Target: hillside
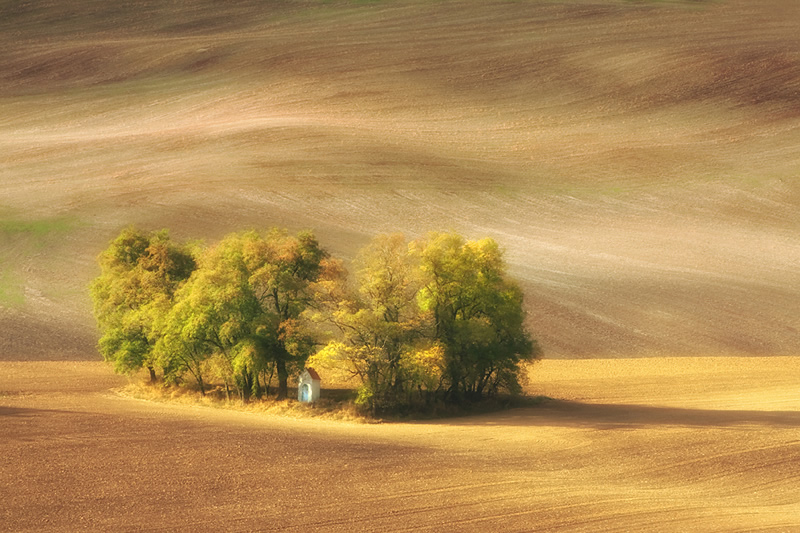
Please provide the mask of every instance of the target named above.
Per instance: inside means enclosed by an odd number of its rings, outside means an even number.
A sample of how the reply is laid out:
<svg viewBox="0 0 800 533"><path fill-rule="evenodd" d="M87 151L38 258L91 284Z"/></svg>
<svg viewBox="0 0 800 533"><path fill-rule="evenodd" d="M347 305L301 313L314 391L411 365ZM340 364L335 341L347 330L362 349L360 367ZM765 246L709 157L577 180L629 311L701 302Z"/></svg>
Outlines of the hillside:
<svg viewBox="0 0 800 533"><path fill-rule="evenodd" d="M800 69L800 4L791 0L698 2L424 0L267 2L189 0L176 7L152 0L127 3L88 1L0 3L0 256L0 357L4 359L96 359L94 326L85 284L96 275L95 257L124 225L171 229L175 237L213 240L232 230L273 225L314 229L331 251L348 258L374 233L400 230L413 237L435 229L453 229L472 237L493 236L505 247L511 269L525 287L531 329L550 358L668 355L797 355L800 351Z"/></svg>

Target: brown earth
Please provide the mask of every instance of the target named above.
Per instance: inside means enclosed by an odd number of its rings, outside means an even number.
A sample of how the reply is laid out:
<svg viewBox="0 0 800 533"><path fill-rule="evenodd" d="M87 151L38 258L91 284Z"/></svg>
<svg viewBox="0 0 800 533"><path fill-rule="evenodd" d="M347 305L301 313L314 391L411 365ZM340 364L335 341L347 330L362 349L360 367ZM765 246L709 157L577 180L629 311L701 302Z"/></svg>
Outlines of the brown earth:
<svg viewBox="0 0 800 533"><path fill-rule="evenodd" d="M800 179L800 32L800 4L791 0L696 2L551 1L547 2L455 1L313 2L206 1L114 3L89 1L4 3L0 20L0 215L0 359L97 358L86 284L97 273L94 258L123 226L133 223L149 228L170 227L176 237L215 239L229 231L274 225L314 229L333 252L348 258L376 232L403 231L412 238L430 230L457 230L471 237L493 236L506 248L509 265L526 289L530 328L549 357L673 355L792 355L800 353Z"/></svg>
<svg viewBox="0 0 800 533"><path fill-rule="evenodd" d="M425 422L374 425L287 418L182 405L154 403L117 396L108 389L126 383L100 362L0 362L0 531L308 531L790 531L800 529L800 430L800 400L797 393L798 357L547 360L534 367L529 391L559 398L534 407L472 417Z"/></svg>
<svg viewBox="0 0 800 533"><path fill-rule="evenodd" d="M0 3L0 393L0 530L319 530L788 531L800 529L797 359L800 327L800 3L789 0L672 1L558 0L548 2L485 0L349 2L343 1L36 1ZM274 225L314 229L331 251L347 259L376 232L402 231L412 238L431 230L455 229L471 237L493 236L506 248L510 269L525 287L530 327L549 358L533 369L529 392L557 398L539 407L453 420L376 426L283 418L123 399L108 390L126 383L96 361L95 330L85 285L97 274L94 258L121 228L132 223L149 228L170 227L176 237L215 240L229 231Z"/></svg>

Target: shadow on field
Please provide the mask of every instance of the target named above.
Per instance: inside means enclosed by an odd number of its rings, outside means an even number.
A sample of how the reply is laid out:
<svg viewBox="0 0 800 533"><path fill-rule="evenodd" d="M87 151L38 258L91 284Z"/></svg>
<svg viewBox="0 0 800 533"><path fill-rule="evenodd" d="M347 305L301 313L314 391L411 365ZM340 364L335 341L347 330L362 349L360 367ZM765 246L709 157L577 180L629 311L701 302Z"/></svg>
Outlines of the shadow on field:
<svg viewBox="0 0 800 533"><path fill-rule="evenodd" d="M27 408L10 407L6 406L0 406L0 418L7 417L29 418L38 416L47 413L47 414L54 413L65 414L70 412L67 411L62 411L49 409Z"/></svg>
<svg viewBox="0 0 800 533"><path fill-rule="evenodd" d="M502 413L472 418L462 421L450 421L451 425L464 425L548 427L556 426L600 429L634 429L661 426L710 427L720 427L742 425L754 425L791 428L800 426L800 411L717 410L651 406L632 404L599 404L560 400L549 400L540 407L515 409Z"/></svg>

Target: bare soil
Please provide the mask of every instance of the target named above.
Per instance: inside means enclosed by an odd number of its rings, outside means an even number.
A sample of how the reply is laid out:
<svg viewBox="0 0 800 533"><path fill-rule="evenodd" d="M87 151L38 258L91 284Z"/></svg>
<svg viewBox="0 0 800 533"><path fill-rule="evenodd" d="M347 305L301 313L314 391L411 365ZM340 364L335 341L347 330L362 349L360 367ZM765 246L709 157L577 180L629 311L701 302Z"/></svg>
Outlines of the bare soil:
<svg viewBox="0 0 800 533"><path fill-rule="evenodd" d="M0 478L0 531L188 531L222 529L229 531L439 531L443 529L465 531L789 531L800 528L800 500L796 488L800 470L800 404L796 383L800 358L767 358L667 358L599 360L546 360L532 368L529 392L547 394L554 398L541 406L479 416L424 422L375 425L290 418L136 400L116 395L109 389L126 383L100 362L0 362Z"/></svg>
<svg viewBox="0 0 800 533"><path fill-rule="evenodd" d="M800 5L792 0L697 2L556 1L552 2L453 1L317 2L186 2L174 5L147 1L121 5L87 1L8 4L0 21L0 153L0 266L0 335L3 358L97 358L86 283L97 274L94 258L124 225L171 228L175 237L214 240L229 231L278 225L315 230L331 251L348 258L376 232L401 231L414 238L430 230L458 230L471 237L493 236L506 248L510 269L525 285L530 327L550 358L664 355L792 355L800 353L798 265L800 261L800 37L796 29Z"/></svg>
<svg viewBox="0 0 800 533"><path fill-rule="evenodd" d="M258 1L118 1L0 2L0 375L0 531L216 530L788 531L800 529L798 358L800 346L800 3L791 0L665 1L570 0L515 2L498 0ZM86 285L97 273L95 258L120 229L132 223L148 228L171 227L174 237L213 240L231 231L275 225L314 230L332 252L348 259L377 232L401 231L412 237L449 228L471 237L493 236L505 247L510 269L525 287L530 329L549 358L533 368L528 392L554 398L540 407L434 422L373 425L289 418L132 400L110 391L127 383L100 363Z"/></svg>

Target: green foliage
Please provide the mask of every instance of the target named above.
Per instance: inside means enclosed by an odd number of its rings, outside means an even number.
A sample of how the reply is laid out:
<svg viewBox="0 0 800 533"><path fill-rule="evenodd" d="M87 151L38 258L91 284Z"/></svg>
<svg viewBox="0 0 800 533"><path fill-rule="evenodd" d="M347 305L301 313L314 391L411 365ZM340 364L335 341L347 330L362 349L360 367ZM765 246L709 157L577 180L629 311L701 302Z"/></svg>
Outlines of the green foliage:
<svg viewBox="0 0 800 533"><path fill-rule="evenodd" d="M524 323L523 295L517 284L507 278L501 250L494 240L466 241L457 234L432 233L424 240L414 243L414 252L418 256L423 285L419 292L420 307L432 314L433 336L444 348L445 372L449 398L480 398L484 393L495 394L499 391L517 392L521 389L519 379L522 362L534 360L540 352L525 330Z"/></svg>
<svg viewBox="0 0 800 533"><path fill-rule="evenodd" d="M341 262L330 258L310 232L294 236L276 228L264 234L252 231L228 235L218 245L193 253L170 242L166 232L144 233L131 228L122 232L99 258L102 273L90 286L102 334L99 351L123 373L145 367L162 369L167 382L178 383L190 375L204 394L209 379L223 382L227 393L235 390L243 401L263 395L277 373L279 399L288 396L288 374L301 371L313 351L312 365L345 369L361 380L356 404L374 414L418 409L443 401L457 402L502 392L520 392L521 363L533 360L539 352L524 328L523 292L507 277L500 247L491 239L468 241L456 234L434 234L409 244L402 235L379 235L355 258L352 285ZM317 351L321 324L328 324L332 337Z"/></svg>
<svg viewBox="0 0 800 533"><path fill-rule="evenodd" d="M301 316L313 299L312 285L320 276L327 253L321 249L311 233L302 233L294 237L281 230L274 229L264 235L252 231L228 236L216 246L206 250L200 259L199 268L177 295L175 305L167 317L159 352L165 357L183 361L175 368L188 370L196 376L201 375L206 360L216 358L215 369L223 377L226 387L235 387L244 401L253 394L260 395L265 385L260 377L273 363L278 375L279 397L287 397L289 371L300 369L311 352L314 342Z"/></svg>
<svg viewBox="0 0 800 533"><path fill-rule="evenodd" d="M395 410L409 403L410 395L416 388L414 366L410 360L421 333L422 321L416 301L417 283L413 276L415 272L406 242L402 235L383 235L375 238L356 258L355 289L341 290L339 298L332 301L328 316L340 331L341 341L331 342L315 356L313 364L321 366L344 365L363 382L357 403L375 413L386 410Z"/></svg>
<svg viewBox="0 0 800 533"><path fill-rule="evenodd" d="M408 244L401 235L377 236L356 258L355 289L340 291L329 311L330 320L340 329L340 336L322 349L313 358L313 365L344 367L361 379L359 402L374 413L400 410L426 404L443 395L450 400L474 399L504 391L513 393L520 392L521 363L535 358L538 354L535 344L525 331L521 289L507 278L501 250L494 240L466 241L457 234L430 234L427 239Z"/></svg>
<svg viewBox="0 0 800 533"><path fill-rule="evenodd" d="M123 373L133 372L143 367L150 369L151 377L155 377L157 358L154 348L162 333L164 315L169 311L176 291L195 269L195 261L188 249L172 243L166 231L148 233L127 227L98 258L102 273L89 285L94 307L94 313L102 334L98 348L106 360L113 363L116 371Z"/></svg>

